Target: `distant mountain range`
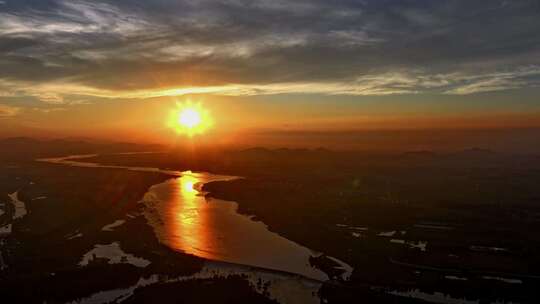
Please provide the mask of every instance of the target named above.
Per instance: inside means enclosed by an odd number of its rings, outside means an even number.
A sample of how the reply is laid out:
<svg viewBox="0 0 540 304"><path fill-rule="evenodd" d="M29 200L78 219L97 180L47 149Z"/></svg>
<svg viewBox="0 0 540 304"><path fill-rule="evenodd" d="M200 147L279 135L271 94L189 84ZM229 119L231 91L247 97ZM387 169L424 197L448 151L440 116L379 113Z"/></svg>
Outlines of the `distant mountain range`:
<svg viewBox="0 0 540 304"><path fill-rule="evenodd" d="M158 145L127 143L116 143L94 142L76 139L65 139L43 140L25 137L12 137L10 138L0 139L0 159L11 159L15 160L32 159L42 157L50 157L77 154L107 153L124 152L153 151L163 149L163 147Z"/></svg>

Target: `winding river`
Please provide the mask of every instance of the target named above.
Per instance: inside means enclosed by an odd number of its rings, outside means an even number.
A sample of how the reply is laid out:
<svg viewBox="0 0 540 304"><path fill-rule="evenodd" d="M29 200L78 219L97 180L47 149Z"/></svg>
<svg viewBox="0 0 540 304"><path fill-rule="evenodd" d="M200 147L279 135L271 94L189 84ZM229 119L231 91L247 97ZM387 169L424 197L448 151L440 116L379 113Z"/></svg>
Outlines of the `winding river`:
<svg viewBox="0 0 540 304"><path fill-rule="evenodd" d="M151 186L141 201L146 206L144 214L160 242L176 250L211 260L245 265L298 274L308 278L320 281L328 280L328 276L321 271L310 266L309 257L317 253L268 230L264 223L251 220L251 218L237 213L237 203L206 197L201 190L203 184L214 181L225 181L234 179L238 177L188 171L184 172L145 167L136 167L105 165L81 161L95 155L77 155L64 157L40 159L40 161L71 166L109 168L149 172L158 172L171 175L171 178L161 183Z"/></svg>

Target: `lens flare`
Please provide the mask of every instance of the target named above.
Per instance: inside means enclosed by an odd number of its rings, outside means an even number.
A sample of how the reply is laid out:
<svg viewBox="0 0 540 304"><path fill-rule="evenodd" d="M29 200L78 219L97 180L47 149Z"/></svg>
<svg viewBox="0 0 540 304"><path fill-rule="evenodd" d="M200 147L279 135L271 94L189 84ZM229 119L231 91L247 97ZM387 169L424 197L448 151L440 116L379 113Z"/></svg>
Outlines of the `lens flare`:
<svg viewBox="0 0 540 304"><path fill-rule="evenodd" d="M194 103L190 101L181 103L177 103L175 109L170 113L168 121L168 126L173 129L177 133L186 135L190 137L206 132L213 124L209 112L203 108L200 103Z"/></svg>

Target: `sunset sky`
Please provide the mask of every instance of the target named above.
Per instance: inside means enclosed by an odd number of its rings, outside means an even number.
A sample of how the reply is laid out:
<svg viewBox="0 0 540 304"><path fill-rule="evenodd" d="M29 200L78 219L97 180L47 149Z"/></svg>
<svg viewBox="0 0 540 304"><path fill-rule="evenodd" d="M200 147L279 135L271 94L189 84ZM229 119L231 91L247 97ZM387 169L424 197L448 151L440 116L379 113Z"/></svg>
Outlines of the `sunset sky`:
<svg viewBox="0 0 540 304"><path fill-rule="evenodd" d="M151 0L88 1L68 0L0 0L0 136L89 137L132 140L165 141L177 136L166 123L168 113L178 104L189 100L202 105L212 116L214 124L208 135L232 142L247 132L269 131L338 131L392 129L420 129L519 128L540 126L540 1L389 1L385 0L339 1L187 0L183 1Z"/></svg>

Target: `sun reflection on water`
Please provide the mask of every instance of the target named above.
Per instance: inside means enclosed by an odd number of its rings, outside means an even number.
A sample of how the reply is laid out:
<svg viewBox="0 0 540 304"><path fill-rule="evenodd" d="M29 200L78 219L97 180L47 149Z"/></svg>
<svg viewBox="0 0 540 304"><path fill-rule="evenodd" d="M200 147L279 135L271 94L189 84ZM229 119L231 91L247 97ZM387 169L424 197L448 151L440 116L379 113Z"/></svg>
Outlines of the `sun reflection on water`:
<svg viewBox="0 0 540 304"><path fill-rule="evenodd" d="M201 253L200 250L209 246L208 242L207 219L208 213L203 211L204 196L199 196L199 192L195 186L202 181L199 177L188 173L177 179L178 186L174 192L169 205L170 210L166 213L173 217L167 228L169 234L174 236L170 245L174 248L181 249L184 251L196 251L190 253L199 255L206 255L210 253ZM210 254L207 258L212 258Z"/></svg>
<svg viewBox="0 0 540 304"><path fill-rule="evenodd" d="M183 192L186 194L195 194L198 192L194 189L195 181L189 180L184 180L186 181L181 181L181 185L182 191ZM195 178L190 178L193 179Z"/></svg>
<svg viewBox="0 0 540 304"><path fill-rule="evenodd" d="M165 182L155 186L145 195L149 207L144 214L152 226L161 242L172 249L208 259L254 266L302 274L308 277L323 280L328 278L323 272L310 266L308 261L311 251L274 233L269 232L263 223L253 221L248 217L238 214L236 203L215 199L207 200L200 185L214 181L224 181L236 179L236 177L215 175L207 173L195 173L187 171L177 178L172 178Z"/></svg>

